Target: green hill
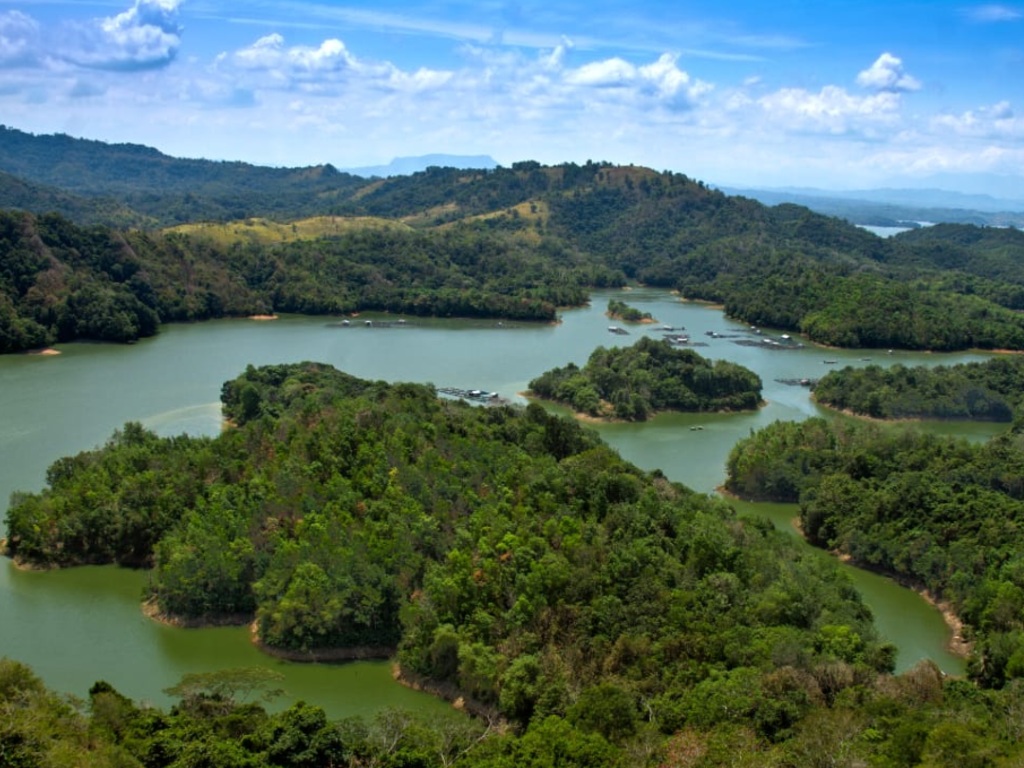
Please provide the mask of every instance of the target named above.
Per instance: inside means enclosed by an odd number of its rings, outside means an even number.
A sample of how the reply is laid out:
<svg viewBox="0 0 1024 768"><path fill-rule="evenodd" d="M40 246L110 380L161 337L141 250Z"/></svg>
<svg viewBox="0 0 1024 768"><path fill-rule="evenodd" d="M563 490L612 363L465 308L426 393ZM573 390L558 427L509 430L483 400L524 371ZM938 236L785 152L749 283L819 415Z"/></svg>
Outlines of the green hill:
<svg viewBox="0 0 1024 768"><path fill-rule="evenodd" d="M137 227L154 225L155 221L150 217L143 216L133 211L123 204L111 198L82 196L62 189L28 181L0 170L0 209L9 209L40 213L54 212L79 223L89 225L100 224Z"/></svg>
<svg viewBox="0 0 1024 768"><path fill-rule="evenodd" d="M171 158L150 148L29 134L5 127L0 130L0 169L15 175L0 180L10 205L38 214L55 209L79 223L189 225L170 235L109 232L88 236L130 242L143 267L138 277L162 283L165 293L150 301L140 285L134 295L157 313L159 321L216 316L259 308L263 311L340 312L362 308L439 315L498 316L553 320L556 307L582 303L589 287L621 284L628 279L675 290L685 297L721 302L729 315L750 323L800 333L812 340L833 346L948 350L972 348L1024 348L1024 234L959 224L924 228L887 241L844 221L789 204L770 207L744 197L730 197L682 174L592 162L544 166L531 160L484 171L434 167L411 175L369 180L341 173L330 166L288 169ZM37 284L49 267L28 268L22 258L7 268L0 301L0 327L20 325L0 347L13 350L40 336L26 322L53 327L40 308L53 305L54 274ZM61 281L90 262L58 257ZM308 226L303 222L328 218L330 227ZM55 339L77 338L83 334L64 330ZM103 331L100 339L131 336ZM196 224L223 223L221 229Z"/></svg>
<svg viewBox="0 0 1024 768"><path fill-rule="evenodd" d="M302 168L274 168L243 163L173 158L148 147L132 144L112 144L60 135L33 135L12 128L0 127L0 170L33 183L51 186L83 196L113 198L134 210L165 224L199 220L243 219L252 216L304 217L321 211L333 201L367 182L362 178L339 172L330 165Z"/></svg>

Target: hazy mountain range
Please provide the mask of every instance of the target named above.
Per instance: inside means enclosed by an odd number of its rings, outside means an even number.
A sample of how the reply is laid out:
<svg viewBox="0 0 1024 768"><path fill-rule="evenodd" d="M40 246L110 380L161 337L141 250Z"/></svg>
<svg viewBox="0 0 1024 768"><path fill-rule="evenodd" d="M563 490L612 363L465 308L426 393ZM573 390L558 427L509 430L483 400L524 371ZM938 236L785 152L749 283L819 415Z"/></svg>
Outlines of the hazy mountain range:
<svg viewBox="0 0 1024 768"><path fill-rule="evenodd" d="M767 205L791 203L805 206L819 213L841 217L858 224L893 225L905 222L936 222L965 223L989 226L1024 226L1024 199L1009 199L981 193L966 193L937 188L888 188L857 190L830 190L796 187L765 189L750 189L734 187L721 187L722 191L755 199Z"/></svg>
<svg viewBox="0 0 1024 768"><path fill-rule="evenodd" d="M429 167L450 167L464 169L492 169L498 167L498 162L488 155L470 155L428 154L420 156L397 157L393 159L386 165L370 166L341 169L345 172L362 177L388 177L402 175L408 175L425 170Z"/></svg>

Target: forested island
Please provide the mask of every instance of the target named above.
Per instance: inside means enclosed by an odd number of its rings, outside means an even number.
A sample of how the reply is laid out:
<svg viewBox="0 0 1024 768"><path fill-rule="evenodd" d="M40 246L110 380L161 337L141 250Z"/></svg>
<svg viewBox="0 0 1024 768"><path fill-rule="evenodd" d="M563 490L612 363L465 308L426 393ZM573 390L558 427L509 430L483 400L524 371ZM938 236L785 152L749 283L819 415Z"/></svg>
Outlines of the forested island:
<svg viewBox="0 0 1024 768"><path fill-rule="evenodd" d="M608 304L607 315L611 318L633 323L646 322L652 322L653 318L650 312L644 312L621 301L612 299Z"/></svg>
<svg viewBox="0 0 1024 768"><path fill-rule="evenodd" d="M727 360L709 361L693 350L675 348L669 342L644 337L631 347L613 348L598 347L582 369L572 363L546 372L528 383L531 393L537 397L569 405L577 412L595 417L642 421L661 411L707 412L757 409L761 399L761 380L751 371Z"/></svg>
<svg viewBox="0 0 1024 768"><path fill-rule="evenodd" d="M167 713L133 704L103 682L92 687L88 710L72 710L17 662L0 661L0 743L16 765L41 765L72 753L81 764L104 766L269 765L419 766L825 765L841 752L878 765L1011 764L1022 756L1018 714L1023 695L1013 654L999 667L991 647L1013 630L1012 569L991 585L996 601L977 605L991 629L973 671L980 684L946 679L928 662L892 678L893 649L876 636L867 607L831 561L805 554L765 520L737 518L730 506L627 464L583 426L539 408L481 408L437 399L429 386L364 381L309 362L249 369L223 387L224 411L236 425L216 438L159 438L135 424L125 425L105 447L54 462L44 492L16 497L7 524L12 555L26 563L66 565L87 562L153 564L152 595L167 614L210 618L234 613L254 622L268 646L304 651L376 645L393 652L404 673L463 697L478 719L426 723L389 711L367 721L328 722L321 709L300 703L273 715L259 707L259 694L274 685L265 673L234 671L189 677L173 689L179 703Z"/></svg>
<svg viewBox="0 0 1024 768"><path fill-rule="evenodd" d="M80 338L129 341L154 333L161 323L272 312L337 314L370 309L421 315L508 318L553 321L559 307L581 305L591 288L636 282L677 291L683 297L723 303L728 314L750 324L805 334L812 341L843 347L923 349L1024 349L1024 232L947 223L883 239L850 224L789 203L772 207L723 193L681 174L592 162L545 166L529 160L490 170L434 168L408 176L365 180L325 166L303 169L263 169L242 164L178 160L144 147L40 136L0 127L0 208L8 208L0 224L0 334L0 353ZM269 242L255 235L261 216L291 233Z"/></svg>
<svg viewBox="0 0 1024 768"><path fill-rule="evenodd" d="M986 362L932 367L894 365L888 368L872 365L862 368L849 367L830 372L815 385L814 397L821 404L858 415L882 419L949 419L1008 422L1015 418L1024 396L1024 359L1013 356L995 358Z"/></svg>

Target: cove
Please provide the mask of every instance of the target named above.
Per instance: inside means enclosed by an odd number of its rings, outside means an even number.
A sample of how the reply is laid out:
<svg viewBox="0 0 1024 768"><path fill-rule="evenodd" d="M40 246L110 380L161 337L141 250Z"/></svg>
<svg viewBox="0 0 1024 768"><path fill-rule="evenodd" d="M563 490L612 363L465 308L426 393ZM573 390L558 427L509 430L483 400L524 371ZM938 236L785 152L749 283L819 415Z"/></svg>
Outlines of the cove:
<svg viewBox="0 0 1024 768"><path fill-rule="evenodd" d="M660 336L659 325L685 327L702 355L741 363L761 375L767 406L751 414L665 415L644 424L600 424L597 429L624 457L646 469L661 468L667 476L708 494L722 483L727 453L739 438L777 419L798 420L822 413L810 400L807 389L776 381L820 377L832 366L878 364L943 364L986 359L987 355L968 353L948 355L825 350L812 346L782 351L760 342L763 336L706 305L685 303L663 290L595 292L590 307L564 312L560 325L541 325L490 321L409 319L403 324L367 326L364 321L389 319L368 313L344 327L333 317L286 317L270 322L230 320L164 327L158 336L127 346L80 343L61 346L58 357L0 356L0 504L5 510L10 492L43 488L47 466L57 458L98 446L127 421L139 421L160 434L216 435L221 428L218 398L222 384L247 366L316 359L359 377L493 391L515 402L534 376L570 361L583 365L596 346L630 345L641 335ZM446 704L395 684L386 663L296 665L262 656L249 643L245 628L187 630L164 627L144 618L138 606L147 574L104 567L41 573L18 573L7 560L0 562L0 654L31 664L51 687L83 697L94 680L103 679L133 698L164 704L163 690L186 673L257 664L282 671L290 700L302 699L323 706L331 717L373 713L388 705L433 712L447 711ZM926 655L952 674L963 670L959 660L941 657L948 633L939 613L910 591L881 578L873 588L867 575L843 565L861 588L885 636L900 647L898 666L904 670ZM658 318L657 325L626 327L630 335L610 334L604 311L610 298L620 299ZM981 440L1000 430L998 425L944 423L930 428ZM909 602L922 610L907 621Z"/></svg>

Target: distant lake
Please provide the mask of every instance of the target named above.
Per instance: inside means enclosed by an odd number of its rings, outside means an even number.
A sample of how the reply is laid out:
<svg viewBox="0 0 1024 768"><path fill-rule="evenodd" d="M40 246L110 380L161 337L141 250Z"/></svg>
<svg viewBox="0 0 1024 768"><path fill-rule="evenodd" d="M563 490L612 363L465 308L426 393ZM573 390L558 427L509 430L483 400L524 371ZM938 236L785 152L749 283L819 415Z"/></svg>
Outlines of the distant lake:
<svg viewBox="0 0 1024 768"><path fill-rule="evenodd" d="M909 227L893 226L879 226L858 224L857 226L881 237L886 238L908 231L913 228ZM933 222L920 221L915 223L922 227L934 226Z"/></svg>

